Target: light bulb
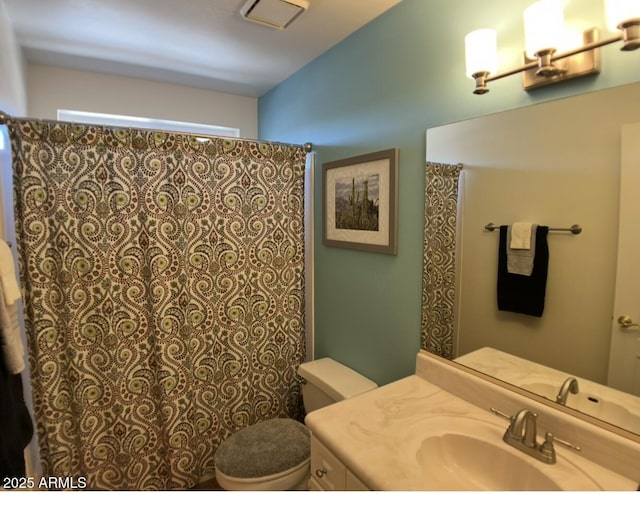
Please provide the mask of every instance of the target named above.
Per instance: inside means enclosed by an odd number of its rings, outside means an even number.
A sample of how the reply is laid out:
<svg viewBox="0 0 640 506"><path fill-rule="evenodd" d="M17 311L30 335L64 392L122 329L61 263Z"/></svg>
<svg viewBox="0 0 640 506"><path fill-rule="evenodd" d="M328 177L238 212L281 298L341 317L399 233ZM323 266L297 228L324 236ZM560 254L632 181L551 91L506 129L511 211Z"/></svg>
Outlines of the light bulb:
<svg viewBox="0 0 640 506"><path fill-rule="evenodd" d="M484 72L495 73L497 70L497 34L495 30L489 29L480 29L469 33L465 37L466 75L473 79L473 74L479 72Z"/></svg>
<svg viewBox="0 0 640 506"><path fill-rule="evenodd" d="M636 0L606 0L606 15L608 28L612 31L617 31L621 22L633 19L640 20L640 1Z"/></svg>
<svg viewBox="0 0 640 506"><path fill-rule="evenodd" d="M553 49L557 50L562 45L564 33L564 22L563 5L562 0L542 0L526 8L523 14L524 18L526 50L527 56L532 59L536 57L536 53L543 50Z"/></svg>

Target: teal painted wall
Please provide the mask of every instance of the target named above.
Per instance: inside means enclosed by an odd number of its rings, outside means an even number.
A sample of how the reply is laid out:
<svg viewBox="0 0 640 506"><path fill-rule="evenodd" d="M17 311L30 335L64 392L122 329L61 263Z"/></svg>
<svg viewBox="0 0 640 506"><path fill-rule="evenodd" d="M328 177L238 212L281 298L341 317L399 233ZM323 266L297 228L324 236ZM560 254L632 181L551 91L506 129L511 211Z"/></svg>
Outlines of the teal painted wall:
<svg viewBox="0 0 640 506"><path fill-rule="evenodd" d="M640 80L640 51L621 53L617 44L602 49L602 74L528 93L521 88L521 78L517 75L490 84L491 92L483 96L472 95L473 82L464 76L464 34L483 26L497 29L501 71L520 64L523 45L522 11L534 0L405 0L325 53L258 100L259 138L294 143L312 142L317 153L317 170L315 182L315 310L316 358L329 356L350 366L382 385L413 373L420 340L425 133L428 128L473 117ZM323 246L321 213L322 183L322 163L391 147L400 148L398 256L391 256ZM565 0L565 17L569 26L604 28L604 0Z"/></svg>

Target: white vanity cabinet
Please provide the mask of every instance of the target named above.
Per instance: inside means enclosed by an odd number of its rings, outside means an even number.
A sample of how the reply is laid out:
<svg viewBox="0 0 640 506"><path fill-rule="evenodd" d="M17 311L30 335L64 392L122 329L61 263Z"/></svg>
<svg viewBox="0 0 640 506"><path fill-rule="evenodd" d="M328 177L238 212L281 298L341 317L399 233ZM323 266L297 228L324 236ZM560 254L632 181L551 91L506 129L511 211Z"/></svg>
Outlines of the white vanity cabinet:
<svg viewBox="0 0 640 506"><path fill-rule="evenodd" d="M328 449L314 436L311 437L311 477L309 483L309 490L314 491L366 491L370 489L363 483Z"/></svg>

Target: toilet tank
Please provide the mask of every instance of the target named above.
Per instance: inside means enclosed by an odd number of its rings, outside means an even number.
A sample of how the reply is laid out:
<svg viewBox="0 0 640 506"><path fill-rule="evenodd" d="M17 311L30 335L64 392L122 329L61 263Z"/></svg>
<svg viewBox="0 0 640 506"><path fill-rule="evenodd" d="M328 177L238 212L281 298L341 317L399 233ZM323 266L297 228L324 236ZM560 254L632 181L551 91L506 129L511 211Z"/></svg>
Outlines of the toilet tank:
<svg viewBox="0 0 640 506"><path fill-rule="evenodd" d="M377 384L346 366L330 358L323 358L301 364L297 372L303 379L302 392L305 409L307 413L334 403L377 388Z"/></svg>

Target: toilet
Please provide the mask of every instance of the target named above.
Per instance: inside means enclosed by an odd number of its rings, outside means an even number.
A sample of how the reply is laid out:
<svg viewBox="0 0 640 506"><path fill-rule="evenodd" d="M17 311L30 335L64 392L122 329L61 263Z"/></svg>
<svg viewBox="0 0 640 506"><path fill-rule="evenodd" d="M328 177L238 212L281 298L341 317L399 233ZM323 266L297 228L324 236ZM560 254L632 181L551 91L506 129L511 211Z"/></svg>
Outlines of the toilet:
<svg viewBox="0 0 640 506"><path fill-rule="evenodd" d="M238 431L221 443L215 455L216 480L223 489L233 491L261 491L307 490L310 471L310 431L305 425L292 419L278 418L261 422ZM302 393L305 410L309 412L377 388L375 383L344 365L330 358L324 358L301 364L297 372L303 380Z"/></svg>

